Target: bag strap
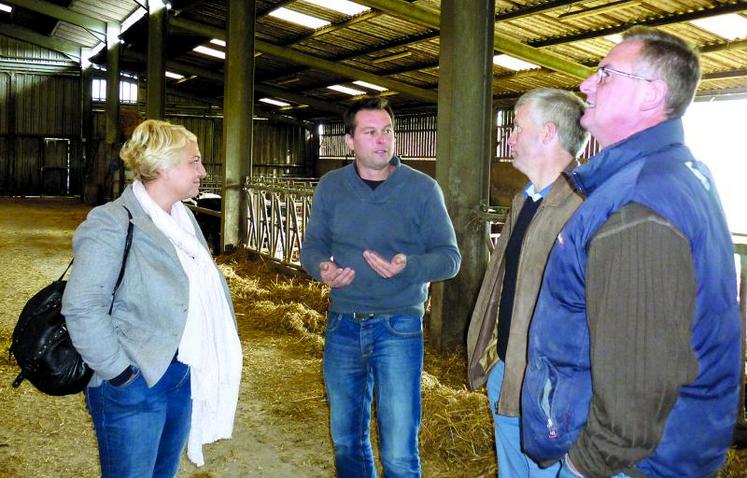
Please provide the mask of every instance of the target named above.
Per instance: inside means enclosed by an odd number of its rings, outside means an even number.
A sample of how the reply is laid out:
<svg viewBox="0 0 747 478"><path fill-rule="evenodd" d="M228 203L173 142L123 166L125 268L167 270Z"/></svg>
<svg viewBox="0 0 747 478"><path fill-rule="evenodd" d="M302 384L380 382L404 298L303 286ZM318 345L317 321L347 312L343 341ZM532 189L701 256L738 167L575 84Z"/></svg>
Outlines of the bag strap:
<svg viewBox="0 0 747 478"><path fill-rule="evenodd" d="M112 299L109 310L110 315L113 309L114 299L115 294L120 285L124 275L126 263L128 257L132 242L133 230L132 215L130 211L127 207L123 206L127 212L128 216L128 226L122 262L119 274L117 280L116 284L112 292Z"/></svg>
<svg viewBox="0 0 747 478"><path fill-rule="evenodd" d="M63 278L66 274L72 265L74 260L74 258L73 258L68 265L61 275L57 281L58 282L62 281Z"/></svg>

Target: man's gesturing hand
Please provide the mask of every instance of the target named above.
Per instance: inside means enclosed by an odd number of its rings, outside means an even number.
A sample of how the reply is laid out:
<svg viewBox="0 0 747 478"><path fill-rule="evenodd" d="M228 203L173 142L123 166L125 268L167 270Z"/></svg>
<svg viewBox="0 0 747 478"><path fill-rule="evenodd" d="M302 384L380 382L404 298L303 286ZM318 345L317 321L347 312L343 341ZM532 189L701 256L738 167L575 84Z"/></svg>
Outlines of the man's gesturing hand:
<svg viewBox="0 0 747 478"><path fill-rule="evenodd" d="M320 274L323 282L331 287L336 288L344 287L350 284L353 280L356 272L350 268L341 268L331 261L325 261L320 263Z"/></svg>
<svg viewBox="0 0 747 478"><path fill-rule="evenodd" d="M406 267L407 261L406 255L401 253L394 256L391 261L388 261L374 251L366 250L363 253L364 258L374 271L376 271L381 277L390 278L397 275Z"/></svg>

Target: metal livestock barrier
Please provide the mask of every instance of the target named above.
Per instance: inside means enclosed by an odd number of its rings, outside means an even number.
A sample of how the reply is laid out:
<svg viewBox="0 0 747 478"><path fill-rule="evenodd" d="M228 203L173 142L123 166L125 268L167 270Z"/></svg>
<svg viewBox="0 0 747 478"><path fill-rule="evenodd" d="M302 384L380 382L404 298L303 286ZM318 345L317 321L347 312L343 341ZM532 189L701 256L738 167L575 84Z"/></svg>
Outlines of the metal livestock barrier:
<svg viewBox="0 0 747 478"><path fill-rule="evenodd" d="M292 178L254 177L245 179L244 193L247 213L247 247L260 254L293 267L298 267L300 259L299 254L311 208L311 201L317 180L306 178Z"/></svg>

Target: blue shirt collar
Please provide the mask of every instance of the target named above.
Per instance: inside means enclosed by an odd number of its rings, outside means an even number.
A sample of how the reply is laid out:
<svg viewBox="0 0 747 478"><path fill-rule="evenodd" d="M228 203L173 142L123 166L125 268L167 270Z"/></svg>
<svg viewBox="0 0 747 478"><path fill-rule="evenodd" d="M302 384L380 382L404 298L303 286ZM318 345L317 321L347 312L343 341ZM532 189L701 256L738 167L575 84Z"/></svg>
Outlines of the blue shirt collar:
<svg viewBox="0 0 747 478"><path fill-rule="evenodd" d="M551 189L553 184L547 186L539 192L535 192L535 186L530 182L526 188L525 187L524 193L525 197L531 197L534 202L536 202L546 197Z"/></svg>

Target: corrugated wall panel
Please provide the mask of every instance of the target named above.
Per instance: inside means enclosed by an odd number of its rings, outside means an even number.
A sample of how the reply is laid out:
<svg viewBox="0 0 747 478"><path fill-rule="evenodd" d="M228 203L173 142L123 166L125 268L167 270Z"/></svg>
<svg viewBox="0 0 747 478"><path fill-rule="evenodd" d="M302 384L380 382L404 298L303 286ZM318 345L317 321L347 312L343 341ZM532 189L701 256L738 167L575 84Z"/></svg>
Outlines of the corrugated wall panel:
<svg viewBox="0 0 747 478"><path fill-rule="evenodd" d="M48 139L43 141L43 166L41 170L41 180L43 193L49 195L65 195L67 191L68 161L68 156L70 152L70 140L52 140Z"/></svg>
<svg viewBox="0 0 747 478"><path fill-rule="evenodd" d="M255 121L253 160L253 175L305 177L310 175L313 168L308 154L309 150L307 144L310 139L310 135L306 129L298 125L260 121Z"/></svg>
<svg viewBox="0 0 747 478"><path fill-rule="evenodd" d="M0 135L7 134L10 132L9 123L10 108L7 107L9 104L11 97L12 75L7 72L0 72L0 105L3 105L0 109Z"/></svg>
<svg viewBox="0 0 747 478"><path fill-rule="evenodd" d="M253 175L306 177L313 173L313 164L318 146L311 134L308 130L299 125L264 121L254 121ZM222 143L222 118L181 115L166 115L165 119L171 123L183 125L197 136L199 146L208 175L204 183L219 186L222 182L224 150ZM105 136L105 117L103 112L94 112L93 127L93 141L101 141Z"/></svg>
<svg viewBox="0 0 747 478"><path fill-rule="evenodd" d="M16 74L14 80L16 112L16 133L20 135L67 136L78 135L80 126L79 79L75 77L59 76L49 76L29 74Z"/></svg>
<svg viewBox="0 0 747 478"><path fill-rule="evenodd" d="M5 137L0 137L0 194L6 194L10 193L12 185L11 166L11 151L12 139Z"/></svg>
<svg viewBox="0 0 747 478"><path fill-rule="evenodd" d="M42 153L41 142L38 138L29 138L16 138L15 142L16 148L15 172L14 177L16 182L15 186L15 190L25 195L38 195L42 193L39 171Z"/></svg>
<svg viewBox="0 0 747 478"><path fill-rule="evenodd" d="M69 58L63 54L21 41L0 35L0 55L14 59L21 59L47 61L47 60L69 62Z"/></svg>

